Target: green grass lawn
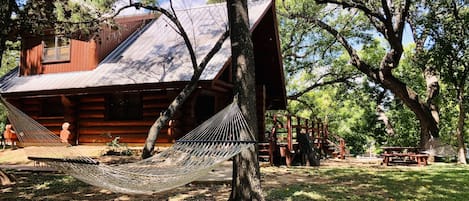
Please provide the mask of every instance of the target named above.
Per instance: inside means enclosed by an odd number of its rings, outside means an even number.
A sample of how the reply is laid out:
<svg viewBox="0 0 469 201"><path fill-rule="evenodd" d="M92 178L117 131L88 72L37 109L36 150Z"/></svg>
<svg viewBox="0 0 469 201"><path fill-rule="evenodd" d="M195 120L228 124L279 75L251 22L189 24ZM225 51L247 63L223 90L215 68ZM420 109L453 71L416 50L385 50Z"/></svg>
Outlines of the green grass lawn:
<svg viewBox="0 0 469 201"><path fill-rule="evenodd" d="M424 167L408 167L404 166L388 167L338 167L334 168L330 167L325 168L301 170L302 171L307 171L312 181L307 183L290 185L284 188L274 189L267 190L268 195L267 200L376 200L428 200L449 201L451 200L460 201L469 199L469 166L441 163L443 164L434 164Z"/></svg>
<svg viewBox="0 0 469 201"><path fill-rule="evenodd" d="M263 182L263 188L267 200L300 200L371 200L375 201L384 200L429 200L448 201L455 200L460 201L469 200L469 166L444 163L436 163L425 167L407 166L396 166L386 167L375 164L366 166L353 165L343 166L322 166L318 168L308 167L268 167L262 168ZM13 186L0 186L0 200L172 200L224 200L228 199L231 188L229 184L191 184L155 195L126 195L114 193L86 184L66 175L58 173L28 172L7 171L13 173L17 179L17 184Z"/></svg>

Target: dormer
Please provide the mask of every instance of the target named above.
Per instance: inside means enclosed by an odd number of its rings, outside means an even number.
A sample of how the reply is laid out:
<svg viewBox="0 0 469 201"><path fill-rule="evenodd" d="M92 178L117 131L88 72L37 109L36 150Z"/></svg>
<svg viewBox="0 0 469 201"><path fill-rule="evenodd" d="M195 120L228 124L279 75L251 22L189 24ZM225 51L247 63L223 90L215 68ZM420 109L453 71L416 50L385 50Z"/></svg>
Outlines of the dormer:
<svg viewBox="0 0 469 201"><path fill-rule="evenodd" d="M141 14L137 15L118 17L115 19L118 29L113 29L103 26L101 30L89 37L85 37L78 35L71 38L60 35L46 34L38 36L23 38L22 43L22 47L20 63L20 76L26 76L44 74L83 71L87 71L95 69L102 60L123 41L133 33L155 18L155 14Z"/></svg>

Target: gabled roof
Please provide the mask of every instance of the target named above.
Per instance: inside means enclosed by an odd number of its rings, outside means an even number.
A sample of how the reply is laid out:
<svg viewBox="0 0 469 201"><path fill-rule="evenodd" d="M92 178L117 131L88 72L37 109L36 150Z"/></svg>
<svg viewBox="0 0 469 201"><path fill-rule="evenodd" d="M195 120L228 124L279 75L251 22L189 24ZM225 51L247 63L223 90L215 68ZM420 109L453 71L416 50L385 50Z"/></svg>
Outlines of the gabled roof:
<svg viewBox="0 0 469 201"><path fill-rule="evenodd" d="M97 68L91 71L86 71L38 75L19 77L17 73L12 73L2 78L0 88L2 94L21 93L55 90L80 89L137 84L149 84L167 82L181 82L190 80L193 70L188 51L182 38L178 35L169 19L162 16L141 30L136 32L124 42L99 64ZM194 47L198 63L207 54L224 31L228 29L226 4L214 4L189 9L176 11L178 18L188 34ZM220 50L211 60L199 80L213 80L220 72L231 55L230 40L227 39ZM251 25L256 25L264 14L271 6L272 1L256 1L249 4L249 14Z"/></svg>

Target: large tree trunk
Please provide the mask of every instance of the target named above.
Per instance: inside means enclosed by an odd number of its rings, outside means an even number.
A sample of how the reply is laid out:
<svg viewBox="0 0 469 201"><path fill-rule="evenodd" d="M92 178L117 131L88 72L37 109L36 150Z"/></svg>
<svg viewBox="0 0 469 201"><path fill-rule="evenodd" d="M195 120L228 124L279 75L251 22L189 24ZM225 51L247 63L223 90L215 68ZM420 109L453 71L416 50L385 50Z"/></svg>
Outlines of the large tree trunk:
<svg viewBox="0 0 469 201"><path fill-rule="evenodd" d="M248 10L246 0L228 0L227 4L230 32L232 56L232 61L234 88L234 92L238 97L238 103L243 114L249 123L256 138L258 133L256 111L256 100L255 69L253 47L249 26ZM251 146L250 148L243 151L233 158L233 164L232 191L230 196L230 200L264 200L260 182L260 170L257 152L257 146Z"/></svg>
<svg viewBox="0 0 469 201"><path fill-rule="evenodd" d="M429 105L420 99L418 94L407 86L407 85L391 75L382 79L381 81L384 86L389 89L407 106L408 106L411 111L413 111L419 121L420 125L421 134L420 135L420 147L427 148L428 142L433 138L439 138L439 131L437 119L434 118L433 111Z"/></svg>
<svg viewBox="0 0 469 201"><path fill-rule="evenodd" d="M466 157L466 148L464 138L464 129L465 113L466 113L464 105L464 87L461 87L458 92L458 99L459 113L457 131L456 131L458 146L458 163L465 164L467 164Z"/></svg>

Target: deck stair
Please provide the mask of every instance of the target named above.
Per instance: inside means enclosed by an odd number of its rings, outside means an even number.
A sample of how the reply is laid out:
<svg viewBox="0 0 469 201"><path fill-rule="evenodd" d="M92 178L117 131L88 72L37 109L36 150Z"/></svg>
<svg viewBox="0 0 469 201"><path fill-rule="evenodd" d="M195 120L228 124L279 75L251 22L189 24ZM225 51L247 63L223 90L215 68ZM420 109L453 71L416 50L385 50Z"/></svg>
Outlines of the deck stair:
<svg viewBox="0 0 469 201"><path fill-rule="evenodd" d="M335 138L335 135L330 135L325 124L312 122L293 115L280 115L276 114L270 117L273 122L271 128L264 137L265 141L258 143L259 160L262 162L267 162L273 165L285 165L289 166L295 163L314 165L318 165L320 163L312 161L321 158L339 157L343 158L341 146L334 142ZM334 140L329 140L330 136L334 136ZM344 143L342 147L346 147Z"/></svg>
<svg viewBox="0 0 469 201"><path fill-rule="evenodd" d="M270 151L269 146L270 146L268 142L261 142L263 143L258 143L258 147L259 161L262 162L267 162L271 164L272 166L273 162L274 161L271 161Z"/></svg>

